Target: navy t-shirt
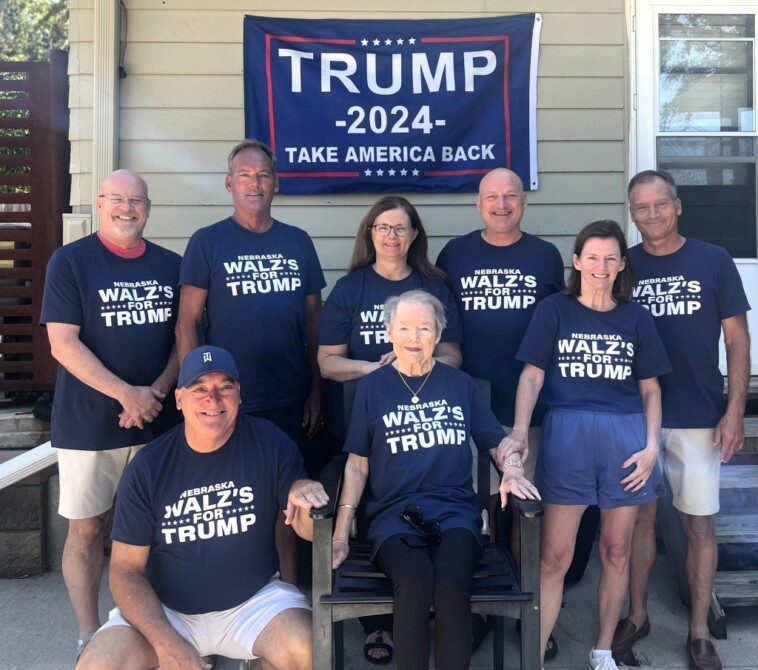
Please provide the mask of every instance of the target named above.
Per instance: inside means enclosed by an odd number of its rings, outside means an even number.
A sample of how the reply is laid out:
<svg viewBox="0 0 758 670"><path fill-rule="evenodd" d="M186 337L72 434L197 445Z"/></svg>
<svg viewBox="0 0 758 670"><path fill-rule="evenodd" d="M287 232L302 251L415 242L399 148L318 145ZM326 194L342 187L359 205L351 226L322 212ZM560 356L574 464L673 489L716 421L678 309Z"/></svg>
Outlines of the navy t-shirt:
<svg viewBox="0 0 758 670"><path fill-rule="evenodd" d="M207 320L206 343L227 349L235 358L241 375L242 411L249 412L281 407L303 400L309 387L309 369L306 351L305 297L319 292L326 284L311 238L301 229L276 221L268 231L261 233L252 232L229 218L195 232L188 243L181 269L180 283L207 290L206 315Z"/></svg>
<svg viewBox="0 0 758 670"><path fill-rule="evenodd" d="M673 372L660 379L662 392L663 426L670 428L714 428L725 412L726 404L723 394L723 378L719 368L719 341L722 320L744 313L750 309L738 272L732 259L724 249L695 239L687 239L679 251L663 256L655 256L646 252L640 243L630 250L635 272L634 301L649 309L672 364Z"/></svg>
<svg viewBox="0 0 758 670"><path fill-rule="evenodd" d="M443 531L458 527L467 528L478 538L481 520L472 481L472 457L469 439L472 435L479 451L495 448L506 434L472 379L466 374L441 363L436 363L419 395L419 404L411 404L412 395L392 365L383 366L362 379L358 384L344 451L369 458L369 474L365 492L368 537L375 553L388 537L398 534L415 534L414 530L399 516L410 502L419 505L425 520L437 519ZM424 381L420 377L405 377L406 381L414 391Z"/></svg>
<svg viewBox="0 0 758 670"><path fill-rule="evenodd" d="M182 426L178 426L140 451L127 468L118 492L112 538L126 544L151 548L146 575L161 603L186 615L229 609L249 599L269 581L279 568L274 539L277 516L286 508L289 491L295 481L305 477L301 457L294 443L269 421L240 414L233 434L225 445L212 453L199 453L188 446Z"/></svg>
<svg viewBox="0 0 758 670"><path fill-rule="evenodd" d="M621 302L608 312L596 311L585 306L573 295L558 293L543 300L537 308L517 354L517 359L545 370L544 395L547 408L617 413L640 413L643 409L637 381L665 375L672 369L649 313L634 302Z"/></svg>
<svg viewBox="0 0 758 670"><path fill-rule="evenodd" d="M392 350L382 318L385 301L392 296L397 296L409 290L422 289L438 298L444 306L448 324L441 337L442 342L461 342L462 332L457 305L450 291L442 279L427 277L414 268L406 279L395 281L380 276L370 265L353 271L338 280L324 304L319 325L319 345L337 345L348 344L348 358L373 362L378 361L382 355Z"/></svg>
<svg viewBox="0 0 758 670"><path fill-rule="evenodd" d="M514 244L503 247L491 245L482 238L481 231L477 230L447 243L437 259L437 264L445 273L459 305L463 324L462 369L473 376L491 380L493 410L502 424L512 426L514 421L515 396L523 364L514 358L538 302L564 287L563 263L559 253L553 244L526 233ZM541 425L543 406L538 402L532 417L532 426Z"/></svg>
<svg viewBox="0 0 758 670"><path fill-rule="evenodd" d="M79 337L107 369L131 385L151 386L164 370L174 345L174 331L178 302L178 283L181 258L175 253L147 241L145 252L137 258L127 259L112 253L94 234L57 249L48 263L40 323L64 323L80 326ZM171 396L164 402L164 410L155 422L145 424L145 428L119 429L119 414L124 410L119 402L84 384L63 367L59 365L52 413L51 440L54 447L85 450L102 450L143 444L153 439L175 424L178 419Z"/></svg>

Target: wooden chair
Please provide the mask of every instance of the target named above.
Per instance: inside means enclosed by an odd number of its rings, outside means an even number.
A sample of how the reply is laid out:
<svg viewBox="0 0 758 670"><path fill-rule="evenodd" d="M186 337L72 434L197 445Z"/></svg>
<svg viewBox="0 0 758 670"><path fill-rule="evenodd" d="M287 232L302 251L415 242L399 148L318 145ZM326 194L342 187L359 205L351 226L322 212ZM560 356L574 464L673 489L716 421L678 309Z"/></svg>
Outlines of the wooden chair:
<svg viewBox="0 0 758 670"><path fill-rule="evenodd" d="M330 505L311 512L314 522L313 557L313 636L314 668L343 670L344 666L343 623L347 619L393 612L394 603L393 588L387 577L369 559L372 550L367 543L351 539L349 557L336 571L331 569L333 523L346 456L338 456L322 472L322 481L330 497ZM533 670L541 667L541 657L539 625L539 565L541 504L534 501L522 501L511 496L509 502L520 516L520 572L511 554L504 546L490 544L485 537L485 548L474 576L471 601L472 612L495 617L493 640L494 667L499 670L504 667L505 616L521 620L521 670ZM488 510L490 455L480 454L477 462L478 496L481 509ZM345 384L346 409L351 410L355 384ZM489 382L485 382L485 392L489 398Z"/></svg>

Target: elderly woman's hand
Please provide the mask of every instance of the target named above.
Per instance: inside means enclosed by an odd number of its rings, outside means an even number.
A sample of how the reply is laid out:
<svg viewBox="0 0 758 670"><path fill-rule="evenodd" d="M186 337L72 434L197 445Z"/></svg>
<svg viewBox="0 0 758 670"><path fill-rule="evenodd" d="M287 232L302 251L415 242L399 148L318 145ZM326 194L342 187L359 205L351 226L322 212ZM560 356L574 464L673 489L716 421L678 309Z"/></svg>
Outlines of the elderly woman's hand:
<svg viewBox="0 0 758 670"><path fill-rule="evenodd" d="M500 494L502 508L506 507L508 492L522 499L541 500L541 497L536 487L523 476L523 469L515 466L507 466L503 473L499 490Z"/></svg>
<svg viewBox="0 0 758 670"><path fill-rule="evenodd" d="M332 542L332 569L338 568L346 559L349 553L349 546L347 540L339 539L335 537Z"/></svg>
<svg viewBox="0 0 758 670"><path fill-rule="evenodd" d="M635 466L631 473L621 480L621 484L626 492L637 492L644 487L651 475L655 466L659 452L659 448L657 444L648 444L646 448L633 454L620 466L624 469Z"/></svg>
<svg viewBox="0 0 758 670"><path fill-rule="evenodd" d="M496 464L500 470L504 470L503 465L511 456L518 456L521 462L525 462L529 452L528 441L528 432L516 429L513 429L511 433L501 441L497 448Z"/></svg>

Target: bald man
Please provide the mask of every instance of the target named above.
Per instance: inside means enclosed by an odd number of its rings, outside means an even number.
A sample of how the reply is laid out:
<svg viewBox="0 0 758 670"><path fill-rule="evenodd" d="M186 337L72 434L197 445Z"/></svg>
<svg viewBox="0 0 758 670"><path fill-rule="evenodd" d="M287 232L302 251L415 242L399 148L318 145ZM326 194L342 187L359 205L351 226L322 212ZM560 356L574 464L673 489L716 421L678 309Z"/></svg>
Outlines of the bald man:
<svg viewBox="0 0 758 670"><path fill-rule="evenodd" d="M98 232L56 250L47 267L41 322L46 325L53 355L60 364L52 413L51 440L58 453L60 480L59 513L70 521L63 556L63 574L78 623L77 658L100 625L97 603L103 564L103 537L107 518L124 469L139 448L174 425L179 414L163 407L164 399L175 383L178 370L173 335L177 311L180 256L142 238L151 205L145 180L130 170L117 170L101 182L97 203L100 225Z"/></svg>
<svg viewBox="0 0 758 670"><path fill-rule="evenodd" d="M447 243L437 259L437 265L446 273L448 282L458 302L464 331L462 347L463 360L462 369L470 375L491 380L492 408L502 425L513 427L516 391L523 364L514 358L538 301L564 288L564 276L562 259L555 245L522 231L521 224L528 203L522 182L517 174L506 168L497 168L486 174L481 181L476 205L485 226ZM530 430L529 443L530 455L526 463L526 477L532 481L539 435ZM542 411L539 404L533 415L532 426L540 426Z"/></svg>
<svg viewBox="0 0 758 670"><path fill-rule="evenodd" d="M485 226L452 240L442 250L436 263L447 275L447 281L457 300L463 326L462 369L472 376L491 380L491 409L509 434L514 423L515 396L523 364L514 358L538 302L564 287L563 262L555 245L522 231L521 224L528 203L521 178L508 168L497 168L487 173L481 180L476 205ZM525 463L525 477L533 482L543 409L538 401L528 436L529 453ZM500 498L491 495L490 512L491 539L496 540L495 510ZM557 653L555 639L551 636L544 660L553 659ZM498 491L500 479L493 466L490 478L490 491ZM518 555L518 533L515 527L511 541L514 554Z"/></svg>

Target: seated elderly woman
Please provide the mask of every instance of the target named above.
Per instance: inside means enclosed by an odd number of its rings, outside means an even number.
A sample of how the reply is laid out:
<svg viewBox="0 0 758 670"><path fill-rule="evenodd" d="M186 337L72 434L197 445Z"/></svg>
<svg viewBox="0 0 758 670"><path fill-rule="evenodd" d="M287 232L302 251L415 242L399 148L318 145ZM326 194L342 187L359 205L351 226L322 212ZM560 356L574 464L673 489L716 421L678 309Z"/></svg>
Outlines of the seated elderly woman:
<svg viewBox="0 0 758 670"><path fill-rule="evenodd" d="M514 429L505 442L504 451L524 451L532 410L544 384L548 413L544 421L535 477L544 501L541 554L541 643L544 650L561 609L564 578L571 562L579 523L587 505L598 505L601 511L600 551L601 571L597 602L599 626L597 640L588 660L590 670L617 670L610 651L613 633L627 589L630 549L638 506L654 499L660 476L656 468L661 422L661 401L657 376L670 372L670 365L650 314L631 300L633 283L631 265L624 236L617 222L602 220L586 225L575 240L572 269L565 292L546 297L538 306L516 356L525 363L517 389Z"/></svg>
<svg viewBox="0 0 758 670"><path fill-rule="evenodd" d="M372 545L374 559L391 580L395 591L394 630L395 653L398 670L422 670L429 665L429 606L436 609L435 662L438 670L469 667L472 640L470 598L472 577L481 552L480 515L472 482L472 455L468 440L472 435L479 450L495 452L505 438L504 431L470 376L435 360L432 354L445 326L443 305L426 291L414 290L385 301L385 323L396 359L366 376L359 382L344 449L348 454L333 540L333 565L338 567L348 555L348 537L353 514L366 487L367 536ZM503 501L508 491L525 498L538 498L538 494L517 468L509 468L500 488Z"/></svg>
<svg viewBox="0 0 758 670"><path fill-rule="evenodd" d="M381 318L384 302L390 296L414 289L422 289L438 297L445 307L447 325L434 352L437 360L457 368L461 362L460 345L462 330L456 301L444 280L444 274L429 261L427 256L428 238L418 211L406 198L392 195L379 198L369 209L360 223L347 275L338 280L324 304L319 325L318 363L322 377L339 382L362 378L370 372L393 361L395 357ZM393 626L392 614L359 618L367 637L363 649L364 657L371 663L383 665L390 662L393 652L391 631ZM342 385L327 384L332 434L340 445L344 442ZM477 642L486 632L486 626L481 616L475 623L478 628Z"/></svg>

